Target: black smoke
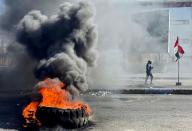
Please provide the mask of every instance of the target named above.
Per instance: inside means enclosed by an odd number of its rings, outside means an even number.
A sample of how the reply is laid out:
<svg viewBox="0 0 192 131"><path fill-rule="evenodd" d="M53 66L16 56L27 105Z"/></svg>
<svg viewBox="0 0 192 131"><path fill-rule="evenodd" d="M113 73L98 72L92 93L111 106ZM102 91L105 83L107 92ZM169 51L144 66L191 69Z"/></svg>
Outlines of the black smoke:
<svg viewBox="0 0 192 131"><path fill-rule="evenodd" d="M75 88L81 91L86 90L88 86L86 78L87 68L93 66L95 63L97 54L96 51L96 47L97 33L95 27L92 20L94 12L90 4L86 2L72 3L67 2L60 6L58 13L49 17L45 15L38 10L33 10L24 16L17 26L17 38L18 42L22 44L26 49L29 54L37 61L39 61L35 71L35 76L39 79L43 79L47 77L51 77L52 78L57 77L61 80L67 84L72 88L77 87Z"/></svg>
<svg viewBox="0 0 192 131"><path fill-rule="evenodd" d="M14 89L33 89L30 87L33 87L35 82L37 82L37 79L33 76L33 71L37 62L37 60L36 60L30 56L29 55L24 48L20 45L18 43L15 39L15 35L16 29L18 23L24 16L27 13L33 9L37 9L41 10L48 15L50 15L54 13L59 5L64 2L69 0L17 0L3 0L5 9L1 12L0 19L0 35L1 33L0 39L6 40L3 43L8 45L7 54L8 56L11 60L11 64L6 68L1 69L0 72L1 74L0 79L1 87L0 89L9 89L7 88Z"/></svg>

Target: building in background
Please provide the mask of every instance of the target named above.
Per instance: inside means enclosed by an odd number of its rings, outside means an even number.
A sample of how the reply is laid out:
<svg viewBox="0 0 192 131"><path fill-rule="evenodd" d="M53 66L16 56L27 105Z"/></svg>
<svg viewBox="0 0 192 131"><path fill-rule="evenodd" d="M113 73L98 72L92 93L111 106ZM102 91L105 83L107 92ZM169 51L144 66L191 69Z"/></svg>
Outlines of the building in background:
<svg viewBox="0 0 192 131"><path fill-rule="evenodd" d="M8 54L7 47L7 43L5 43L5 42L2 38L0 41L0 68L6 68L10 66L11 66L12 61Z"/></svg>
<svg viewBox="0 0 192 131"><path fill-rule="evenodd" d="M185 53L181 61L185 68L180 70L183 70L183 72L189 72L189 67L191 67L192 63L192 11L192 2L188 1L182 2L184 1L178 0L169 0L165 1L159 0L155 1L149 0L140 0L141 5L149 7L153 7L153 11L149 11L148 10L149 14L154 14L154 12L158 12L162 14L162 12L167 12L169 18L161 18L169 20L167 22L168 26L163 26L156 24L157 28L153 26L153 30L155 30L160 33L162 33L162 38L166 38L168 38L167 41L164 39L164 42L161 42L160 45L161 49L166 49L163 47L167 47L167 49L165 50L153 51L143 52L141 53L142 61L143 65L148 59L154 61L156 67L157 67L155 71L158 72L166 72L174 70L176 70L172 68L176 68L175 59L175 55L173 47L178 35L179 41L182 46L184 49ZM166 21L161 21L161 24L166 25ZM166 15L162 15L160 16L166 17ZM151 22L147 24L151 25ZM152 34L155 32L151 32ZM159 16L161 15L156 15ZM166 32L167 29L167 34Z"/></svg>
<svg viewBox="0 0 192 131"><path fill-rule="evenodd" d="M176 41L177 36L179 37L179 41L183 48L184 48L185 52L185 56L190 57L188 56L192 56L192 22L192 8L190 7L181 7L179 8L173 8L169 9L170 14L170 18L169 25L170 23L169 32L169 41L168 52L172 55L174 55L174 51L172 50L174 42Z"/></svg>

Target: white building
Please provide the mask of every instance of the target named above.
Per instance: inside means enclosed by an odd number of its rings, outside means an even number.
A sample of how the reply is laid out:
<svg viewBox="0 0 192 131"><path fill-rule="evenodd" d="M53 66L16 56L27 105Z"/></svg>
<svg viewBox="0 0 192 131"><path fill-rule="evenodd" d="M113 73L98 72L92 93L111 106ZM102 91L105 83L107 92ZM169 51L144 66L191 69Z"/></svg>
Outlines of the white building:
<svg viewBox="0 0 192 131"><path fill-rule="evenodd" d="M170 14L169 35L169 43L168 50L171 55L174 55L173 46L176 40L177 36L179 37L179 42L180 44L183 48L185 52L185 56L192 56L192 8L190 7L181 7L179 8L173 8L169 9Z"/></svg>

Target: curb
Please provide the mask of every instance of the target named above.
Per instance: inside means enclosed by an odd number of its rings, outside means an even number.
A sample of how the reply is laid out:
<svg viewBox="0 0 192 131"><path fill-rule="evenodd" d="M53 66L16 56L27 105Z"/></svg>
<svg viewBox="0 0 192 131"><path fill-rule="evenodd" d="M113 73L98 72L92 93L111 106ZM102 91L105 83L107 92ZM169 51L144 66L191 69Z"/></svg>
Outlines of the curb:
<svg viewBox="0 0 192 131"><path fill-rule="evenodd" d="M192 95L192 90L190 89L158 89L148 88L150 89L146 88L148 89L144 88L146 89L131 89L127 90L125 89L120 91L119 93L126 94L170 94L185 95Z"/></svg>
<svg viewBox="0 0 192 131"><path fill-rule="evenodd" d="M95 89L89 90L83 93L93 94L92 93L99 96L105 96L107 94L112 94L110 93L115 94L168 94L183 95L192 95L192 89L188 89L184 88L185 89L173 88L140 88L142 89L137 88L135 89L125 89L113 90L99 89Z"/></svg>

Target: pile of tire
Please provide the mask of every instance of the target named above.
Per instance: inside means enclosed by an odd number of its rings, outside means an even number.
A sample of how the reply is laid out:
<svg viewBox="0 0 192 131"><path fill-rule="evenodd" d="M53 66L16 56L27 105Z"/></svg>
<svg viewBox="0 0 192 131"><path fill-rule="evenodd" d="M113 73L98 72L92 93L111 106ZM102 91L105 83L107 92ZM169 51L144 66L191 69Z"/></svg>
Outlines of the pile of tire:
<svg viewBox="0 0 192 131"><path fill-rule="evenodd" d="M57 125L60 125L64 127L65 128L73 129L75 128L79 128L85 126L89 123L89 119L88 121L89 116L84 108L76 109L62 109L49 107L45 107L39 106L37 110L36 115L37 119L41 122L41 124L49 127L53 127Z"/></svg>

